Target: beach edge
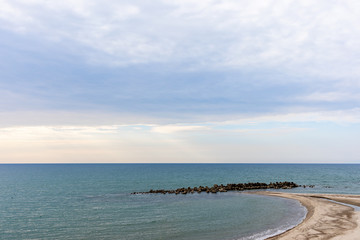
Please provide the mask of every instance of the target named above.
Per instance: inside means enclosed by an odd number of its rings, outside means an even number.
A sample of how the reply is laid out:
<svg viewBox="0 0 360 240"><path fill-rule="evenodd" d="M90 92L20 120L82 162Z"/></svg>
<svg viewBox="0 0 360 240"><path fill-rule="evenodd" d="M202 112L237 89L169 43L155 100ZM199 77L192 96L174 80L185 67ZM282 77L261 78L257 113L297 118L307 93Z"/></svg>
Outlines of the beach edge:
<svg viewBox="0 0 360 240"><path fill-rule="evenodd" d="M254 192L246 192L249 194L261 195L291 199L299 201L307 210L306 216L301 223L277 235L266 238L266 240L299 239L310 239L316 237L322 239L334 239L353 240L355 236L360 236L360 212L356 212L352 207L343 205L340 203L350 204L356 206L360 206L360 195L336 194L323 194L317 193L313 194L307 193L292 193L268 191L258 191ZM337 201L333 202L327 200Z"/></svg>

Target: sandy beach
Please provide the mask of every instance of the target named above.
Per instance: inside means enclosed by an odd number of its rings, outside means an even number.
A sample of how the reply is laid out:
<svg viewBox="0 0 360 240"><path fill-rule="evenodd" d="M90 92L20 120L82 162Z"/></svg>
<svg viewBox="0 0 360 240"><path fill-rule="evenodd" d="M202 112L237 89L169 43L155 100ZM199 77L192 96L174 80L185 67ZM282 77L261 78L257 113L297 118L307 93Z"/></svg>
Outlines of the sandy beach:
<svg viewBox="0 0 360 240"><path fill-rule="evenodd" d="M264 191L266 192L257 192L254 194L259 194L286 198L298 200L307 208L308 212L306 217L302 223L295 227L279 235L267 239L275 240L292 239L300 240L313 239L324 239L347 240L355 240L360 239L360 211L354 211L354 208L330 201L329 200L337 201L338 202L360 206L360 195L319 194L301 194Z"/></svg>

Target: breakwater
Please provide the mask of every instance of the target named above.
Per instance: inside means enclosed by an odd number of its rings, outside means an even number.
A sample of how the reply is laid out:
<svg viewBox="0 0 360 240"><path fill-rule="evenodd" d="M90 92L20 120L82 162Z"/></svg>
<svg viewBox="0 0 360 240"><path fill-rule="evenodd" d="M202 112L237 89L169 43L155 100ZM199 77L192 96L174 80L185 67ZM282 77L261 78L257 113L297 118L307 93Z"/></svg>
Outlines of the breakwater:
<svg viewBox="0 0 360 240"><path fill-rule="evenodd" d="M152 189L147 192L134 192L131 194L154 194L152 193L159 194L192 194L196 192L199 193L203 192L210 193L224 192L233 191L256 190L267 189L290 189L298 187L307 187L306 185L299 185L293 182L289 182L285 181L286 182L270 182L269 184L256 182L254 183L240 183L236 184L232 183L224 185L223 184L219 185L215 184L211 187L205 186L181 188L170 190L161 189L155 190ZM308 187L314 187L314 185L309 185Z"/></svg>

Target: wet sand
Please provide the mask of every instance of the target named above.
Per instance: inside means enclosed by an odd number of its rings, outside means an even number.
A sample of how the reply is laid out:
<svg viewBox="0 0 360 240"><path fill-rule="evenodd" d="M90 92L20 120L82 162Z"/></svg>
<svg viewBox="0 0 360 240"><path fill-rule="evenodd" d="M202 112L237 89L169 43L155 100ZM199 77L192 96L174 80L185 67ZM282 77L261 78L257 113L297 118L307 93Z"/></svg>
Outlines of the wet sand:
<svg viewBox="0 0 360 240"><path fill-rule="evenodd" d="M360 195L319 194L301 194L265 191L263 192L255 192L252 194L257 194L280 197L298 200L307 208L307 215L303 222L291 229L279 235L267 239L272 240L283 240L294 239L298 240L317 239L351 240L360 239L360 211L355 211L352 207L329 201L330 200L353 205L360 206Z"/></svg>

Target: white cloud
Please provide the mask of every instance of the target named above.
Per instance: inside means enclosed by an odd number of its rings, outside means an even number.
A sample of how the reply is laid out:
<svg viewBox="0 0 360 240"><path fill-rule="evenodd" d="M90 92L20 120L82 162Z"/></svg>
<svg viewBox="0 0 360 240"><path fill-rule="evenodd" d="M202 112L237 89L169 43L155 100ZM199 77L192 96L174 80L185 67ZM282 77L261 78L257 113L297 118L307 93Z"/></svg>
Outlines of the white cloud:
<svg viewBox="0 0 360 240"><path fill-rule="evenodd" d="M338 124L360 124L360 108L352 108L354 109L331 111L312 111L296 112L286 111L289 113L277 113L267 114L251 117L241 117L236 120L224 121L223 124L242 124L275 123L324 123L328 122Z"/></svg>
<svg viewBox="0 0 360 240"><path fill-rule="evenodd" d="M360 123L360 108L356 108L341 110L332 110L328 111L318 110L289 108L280 112L266 113L260 113L253 115L242 115L234 114L210 116L206 115L192 115L189 122L187 117L181 118L150 117L146 115L102 112L83 112L61 111L4 111L0 112L0 128L7 128L27 126L31 127L42 126L59 126L60 131L65 125L65 130L82 130L95 129L101 126L106 126L103 128L129 127L141 131L148 130L154 133L200 132L209 130L216 126L224 126L229 125L233 126L246 124L250 125L266 123L314 123L329 122L337 124L356 124Z"/></svg>
<svg viewBox="0 0 360 240"><path fill-rule="evenodd" d="M328 162L355 161L359 156L356 132L342 134L325 131L319 131L315 128L309 129L294 127L272 127L261 121L275 121L268 117L261 119L251 119L256 121L256 128L243 128L250 127L242 122L225 123L227 122L201 125L139 125L71 126L39 126L9 127L0 129L0 163L47 163L118 162L207 162ZM230 130L218 130L219 126L227 127L232 126ZM275 116L278 121L284 117ZM198 132L194 137L193 131Z"/></svg>
<svg viewBox="0 0 360 240"><path fill-rule="evenodd" d="M141 125L168 123L164 120L139 114L93 111L59 111L53 110L41 111L37 110L31 111L4 111L0 111L0 127L4 128L5 127L32 126L100 126L113 126L132 125L136 124ZM174 123L174 120L170 121Z"/></svg>
<svg viewBox="0 0 360 240"><path fill-rule="evenodd" d="M2 20L4 24L2 24L2 28L3 28L17 32L23 32L27 30L26 28L29 24L30 25L34 24L34 20L32 16L28 15L24 10L15 6L10 2L5 0L0 0L0 20Z"/></svg>
<svg viewBox="0 0 360 240"><path fill-rule="evenodd" d="M88 51L81 51L90 62L124 65L138 63L168 62L187 63L193 68L219 69L228 68L240 68L253 69L274 68L278 70L330 78L356 78L360 76L359 63L360 46L357 41L360 37L360 4L352 0L340 1L264 1L260 0L248 1L223 0L219 1L153 1L149 3L142 1L107 1L105 5L102 1L87 1L83 0L55 2L42 0L24 1L11 1L1 0L0 16L2 28L11 29L47 39L51 41L62 41L88 48Z"/></svg>
<svg viewBox="0 0 360 240"><path fill-rule="evenodd" d="M360 109L356 108L351 110L341 111L313 112L296 112L284 114L273 114L250 117L240 117L232 121L226 121L187 123L173 124L147 121L143 119L135 118L127 123L117 124L97 124L99 118L94 118L92 124L83 125L79 123L75 125L67 124L64 119L56 124L49 125L49 119L44 120L48 125L39 124L6 126L0 128L0 163L51 162L175 162L320 162L341 162L346 155L346 161L355 161L359 156L356 130L360 122ZM65 114L56 115L52 112L51 117L56 119ZM72 118L76 115L68 113L68 117ZM90 115L83 115L84 118L91 119ZM293 154L299 151L303 154ZM108 118L109 114L102 117ZM47 116L36 114L41 117Z"/></svg>
<svg viewBox="0 0 360 240"><path fill-rule="evenodd" d="M316 101L327 102L332 102L351 101L359 101L360 99L360 98L359 94L348 92L344 92L338 91L340 92L315 92L305 96L304 96L297 98L302 101L308 101L312 102Z"/></svg>
<svg viewBox="0 0 360 240"><path fill-rule="evenodd" d="M308 95L299 97L294 101L329 103L360 100L356 91L360 84L360 43L360 3L356 1L335 1L237 0L208 0L200 1L186 0L122 1L70 0L58 1L36 0L0 0L0 23L1 35L11 30L25 39L34 38L51 43L61 46L61 51L72 51L93 64L126 65L145 63L164 63L172 66L177 64L196 70L216 70L243 69L263 73L287 72L304 82L309 75L308 80L313 87L314 75L332 82ZM310 128L329 122L336 124L360 124L360 108L331 111L315 109L297 111L294 107L271 113L259 113L252 116L238 116L236 111L233 115L190 113L181 113L182 118L160 117L154 113L153 117L127 113L53 111L31 111L36 94L31 98L5 89L1 91L3 98L0 126L0 161L34 162L98 162L102 159L107 162L170 162L199 161L208 162L217 161L262 161L271 155L271 161L290 161L294 152L307 152L306 159L316 158L324 160L335 155L327 151L341 145L335 159L339 160L346 153L351 153L349 159L359 155L355 132L334 140L331 135L340 132L335 130L321 136L318 144L313 144ZM12 102L23 102L29 105L29 112L16 112L12 107ZM185 96L198 93L206 97L207 92L196 89ZM219 96L237 94L236 90L230 93L219 91ZM36 53L36 46L29 45L27 49L34 47L32 53ZM302 162L300 154L295 160Z"/></svg>
<svg viewBox="0 0 360 240"><path fill-rule="evenodd" d="M152 132L159 133L169 134L173 133L187 131L185 132L194 131L200 131L209 130L209 128L205 126L187 125L159 125L161 126L156 126L152 127Z"/></svg>
<svg viewBox="0 0 360 240"><path fill-rule="evenodd" d="M103 135L114 134L118 132L118 126L114 126L110 125L111 126L30 126L10 127L0 128L0 140L5 141L11 141L30 142L35 140L48 141L57 141L66 139L77 140L85 140L89 139L89 136Z"/></svg>

